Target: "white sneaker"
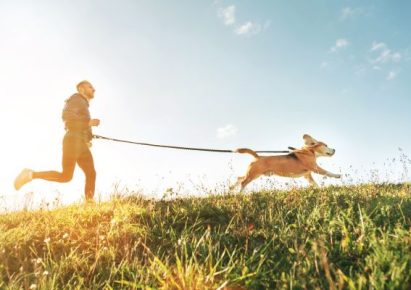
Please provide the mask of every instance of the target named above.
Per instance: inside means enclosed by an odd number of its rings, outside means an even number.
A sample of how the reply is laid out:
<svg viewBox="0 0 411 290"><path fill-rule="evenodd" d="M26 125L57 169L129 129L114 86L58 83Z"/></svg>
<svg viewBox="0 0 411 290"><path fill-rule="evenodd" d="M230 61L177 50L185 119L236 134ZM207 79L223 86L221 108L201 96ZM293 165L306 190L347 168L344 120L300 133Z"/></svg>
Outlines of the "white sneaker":
<svg viewBox="0 0 411 290"><path fill-rule="evenodd" d="M18 190L24 185L29 182L33 179L33 171L29 169L25 168L27 169L23 169L19 175L16 178L14 182L14 186L16 190Z"/></svg>

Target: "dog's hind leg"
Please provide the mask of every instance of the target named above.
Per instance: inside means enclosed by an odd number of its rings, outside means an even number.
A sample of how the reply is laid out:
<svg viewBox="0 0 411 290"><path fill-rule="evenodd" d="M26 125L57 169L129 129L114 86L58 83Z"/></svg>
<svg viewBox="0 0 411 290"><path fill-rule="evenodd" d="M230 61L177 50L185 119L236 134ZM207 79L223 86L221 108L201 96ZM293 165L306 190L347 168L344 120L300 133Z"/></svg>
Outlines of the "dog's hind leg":
<svg viewBox="0 0 411 290"><path fill-rule="evenodd" d="M230 189L228 190L232 190L235 189L239 184L240 186L240 184L245 177L238 177L236 182L228 188Z"/></svg>
<svg viewBox="0 0 411 290"><path fill-rule="evenodd" d="M260 176L262 174L257 174L251 171L249 172L248 172L246 176L242 179L241 183L241 187L240 192L243 192L244 189L248 183L249 183Z"/></svg>
<svg viewBox="0 0 411 290"><path fill-rule="evenodd" d="M241 184L240 193L243 192L244 189L246 185L250 182L251 182L251 179L249 179L245 178L245 179L241 181Z"/></svg>

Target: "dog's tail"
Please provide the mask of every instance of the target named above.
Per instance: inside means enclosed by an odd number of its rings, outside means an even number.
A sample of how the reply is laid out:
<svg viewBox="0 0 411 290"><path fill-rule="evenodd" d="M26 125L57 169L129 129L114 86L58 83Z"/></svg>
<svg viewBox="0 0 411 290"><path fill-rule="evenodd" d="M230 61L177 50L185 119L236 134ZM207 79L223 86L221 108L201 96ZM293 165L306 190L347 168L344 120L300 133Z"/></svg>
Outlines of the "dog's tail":
<svg viewBox="0 0 411 290"><path fill-rule="evenodd" d="M258 159L259 157L259 155L254 151L250 149L246 148L238 148L240 149L236 149L235 152L240 153L246 153L251 154L254 158Z"/></svg>

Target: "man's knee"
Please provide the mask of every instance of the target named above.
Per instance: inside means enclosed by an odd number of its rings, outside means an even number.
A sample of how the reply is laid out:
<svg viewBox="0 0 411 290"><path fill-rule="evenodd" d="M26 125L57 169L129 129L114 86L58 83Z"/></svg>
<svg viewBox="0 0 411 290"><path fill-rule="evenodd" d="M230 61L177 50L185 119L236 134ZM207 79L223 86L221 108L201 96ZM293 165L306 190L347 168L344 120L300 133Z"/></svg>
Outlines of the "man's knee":
<svg viewBox="0 0 411 290"><path fill-rule="evenodd" d="M60 179L60 182L65 183L66 183L72 180L73 176L73 173L69 174L71 173L65 173L63 172Z"/></svg>

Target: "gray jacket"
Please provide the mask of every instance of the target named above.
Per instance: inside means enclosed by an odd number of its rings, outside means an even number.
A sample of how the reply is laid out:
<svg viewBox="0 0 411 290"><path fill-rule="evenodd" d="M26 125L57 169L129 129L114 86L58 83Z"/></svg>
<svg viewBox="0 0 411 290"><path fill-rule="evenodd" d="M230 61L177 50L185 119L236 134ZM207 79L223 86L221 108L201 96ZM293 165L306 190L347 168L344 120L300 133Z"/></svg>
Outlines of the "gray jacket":
<svg viewBox="0 0 411 290"><path fill-rule="evenodd" d="M89 105L89 101L80 94L76 93L69 98L65 101L65 105L62 112L62 118L65 125L65 129L70 132L79 132L86 133L86 134L90 140L92 135L91 131L91 127L89 125L90 118Z"/></svg>

